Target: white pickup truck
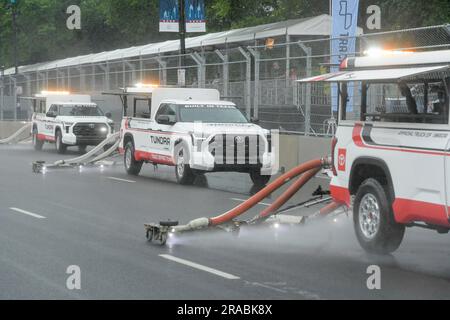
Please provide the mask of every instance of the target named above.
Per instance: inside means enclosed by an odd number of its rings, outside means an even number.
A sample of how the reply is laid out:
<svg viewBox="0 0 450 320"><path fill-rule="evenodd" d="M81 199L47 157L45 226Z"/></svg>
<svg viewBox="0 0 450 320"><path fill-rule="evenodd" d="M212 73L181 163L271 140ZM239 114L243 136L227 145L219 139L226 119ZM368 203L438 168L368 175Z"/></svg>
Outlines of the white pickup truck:
<svg viewBox="0 0 450 320"><path fill-rule="evenodd" d="M406 227L420 227L446 234L450 229L450 50L420 52L378 51L366 56L344 60L338 72L300 80L304 83L321 83L335 84L339 99L339 126L332 145L333 169L330 191L335 201L353 208L354 227L358 241L366 251L378 253L391 253L399 247L403 239Z"/></svg>
<svg viewBox="0 0 450 320"><path fill-rule="evenodd" d="M276 161L271 133L255 124L250 123L234 103L220 100L220 95L217 90L205 89L161 88L125 88L125 101L129 101L130 96L134 97L133 116L126 116L128 106L126 102L124 106L125 112L120 131L121 140L119 149L124 155L125 168L128 174L138 175L144 163L160 164L174 166L178 184L193 184L195 176L206 172L229 171L249 173L253 183L264 186L276 172ZM143 112L139 113L138 102L144 107Z"/></svg>
<svg viewBox="0 0 450 320"><path fill-rule="evenodd" d="M85 152L87 146L94 145L98 145L112 134L114 130L114 123L110 118L111 114L105 114L96 104L91 102L91 97L88 95L73 95L63 92L44 92L37 95L33 99L32 133L33 139L33 143L35 150L41 150L45 142L55 143L57 152L61 154L65 153L68 146L78 146L81 152Z"/></svg>

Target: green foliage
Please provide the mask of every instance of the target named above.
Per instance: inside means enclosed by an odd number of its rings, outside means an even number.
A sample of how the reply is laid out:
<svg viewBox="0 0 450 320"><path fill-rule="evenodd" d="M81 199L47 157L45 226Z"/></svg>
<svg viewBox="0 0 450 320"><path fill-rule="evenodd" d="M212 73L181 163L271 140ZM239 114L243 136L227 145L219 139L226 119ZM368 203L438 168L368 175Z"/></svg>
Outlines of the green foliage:
<svg viewBox="0 0 450 320"><path fill-rule="evenodd" d="M17 10L19 61L21 65L57 59L69 56L79 55L177 38L176 33L158 33L159 0L18 0ZM329 12L329 0L206 0L209 32L219 31L262 24L277 21L307 17ZM450 23L450 0L361 0L360 24L364 26L365 10L368 5L377 4L381 6L383 14L382 18L383 28L389 30L446 23ZM13 58L11 9L8 4L10 0L0 0L0 65L11 66ZM82 30L76 31L66 29L67 7L73 4L79 5L82 11Z"/></svg>

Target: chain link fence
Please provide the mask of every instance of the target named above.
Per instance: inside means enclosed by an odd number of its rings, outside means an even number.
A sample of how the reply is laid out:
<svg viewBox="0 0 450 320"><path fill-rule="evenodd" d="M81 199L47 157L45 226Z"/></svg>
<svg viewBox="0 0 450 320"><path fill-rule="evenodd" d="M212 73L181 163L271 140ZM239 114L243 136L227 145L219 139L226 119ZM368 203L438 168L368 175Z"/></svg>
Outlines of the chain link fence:
<svg viewBox="0 0 450 320"><path fill-rule="evenodd" d="M22 96L30 96L43 90L64 90L83 93L96 94L106 91L114 91L140 83L151 83L163 86L178 86L178 69L185 69L186 87L213 88L219 90L223 99L232 101L250 118L258 119L261 126L266 128L307 135L328 136L333 135L336 125L336 112L332 109L336 98L330 85L321 83L298 85L296 79L328 73L332 59L330 48L333 41L356 41L356 51L348 53L349 56L358 56L370 48L377 47L388 49L421 51L450 49L450 25L428 27L363 35L354 38L322 39L307 37L299 41L291 41L289 36L275 39L273 44L267 44L266 39L259 40L252 43L237 44L233 47L225 46L204 47L197 50L191 49L186 55L174 54L161 54L85 64L81 62L76 66L43 70L11 76L3 76L0 86L0 119L23 119L30 116L29 106L23 99L15 98L15 92Z"/></svg>

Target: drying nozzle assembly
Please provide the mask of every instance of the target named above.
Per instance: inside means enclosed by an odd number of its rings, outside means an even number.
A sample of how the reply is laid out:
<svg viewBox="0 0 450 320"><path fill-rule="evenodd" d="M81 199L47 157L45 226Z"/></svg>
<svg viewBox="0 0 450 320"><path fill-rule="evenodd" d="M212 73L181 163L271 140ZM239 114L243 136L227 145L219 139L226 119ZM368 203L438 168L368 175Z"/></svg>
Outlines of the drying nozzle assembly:
<svg viewBox="0 0 450 320"><path fill-rule="evenodd" d="M33 163L32 168L33 173L46 173L47 170L53 169L57 169L91 167L108 166L116 164L114 161L108 161L107 159L116 155L119 145L120 141L119 137L119 133L115 133L106 139L94 148L85 154L79 157L71 159L57 161L51 164L47 164L43 161L37 161Z"/></svg>
<svg viewBox="0 0 450 320"><path fill-rule="evenodd" d="M227 212L212 218L201 218L193 220L184 225L172 221L162 222L158 224L144 224L148 241L159 241L163 246L172 234L216 228L235 233L239 232L241 226L245 225L250 226L260 225L265 222L295 224L304 224L307 218L301 217L288 216L282 214L295 209L306 208L322 204L328 204L313 216L317 218L324 217L342 207L343 205L332 201L329 192L323 191L321 187L313 194L313 198L307 201L282 210L280 209L304 186L323 169L328 169L331 165L331 158L323 158L306 162L298 166L281 176L243 203ZM298 178L268 207L250 220L241 221L237 219L273 193L294 179Z"/></svg>

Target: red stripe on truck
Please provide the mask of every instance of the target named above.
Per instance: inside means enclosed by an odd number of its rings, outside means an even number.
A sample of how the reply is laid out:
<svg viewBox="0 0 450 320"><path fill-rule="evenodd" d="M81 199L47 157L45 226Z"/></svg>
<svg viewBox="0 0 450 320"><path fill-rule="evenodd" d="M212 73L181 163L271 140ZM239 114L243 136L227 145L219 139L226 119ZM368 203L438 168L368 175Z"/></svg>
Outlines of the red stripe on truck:
<svg viewBox="0 0 450 320"><path fill-rule="evenodd" d="M346 204L349 208L351 204L351 198L349 190L346 188L330 185L330 191L333 198L335 202L342 204Z"/></svg>
<svg viewBox="0 0 450 320"><path fill-rule="evenodd" d="M136 161L146 161L155 162L153 163L168 165L173 166L176 164L175 163L172 157L164 155L159 154L140 151L135 151L135 157Z"/></svg>
<svg viewBox="0 0 450 320"><path fill-rule="evenodd" d="M394 202L393 207L394 212L396 221L403 224L409 223L417 221L425 222L431 224L449 227L450 225L447 214L446 206L442 205L419 201L404 199L397 198Z"/></svg>
<svg viewBox="0 0 450 320"><path fill-rule="evenodd" d="M445 156L450 156L450 153L440 152L426 151L422 151L415 149L411 149L391 147L370 146L365 143L362 136L363 127L363 123L356 123L353 130L352 139L356 146L363 148L380 150L391 151L411 153L422 154L432 155Z"/></svg>
<svg viewBox="0 0 450 320"><path fill-rule="evenodd" d="M55 137L51 136L43 135L45 134L37 134L37 139L41 141L48 141L53 142L55 141Z"/></svg>
<svg viewBox="0 0 450 320"><path fill-rule="evenodd" d="M397 198L393 204L393 209L395 220L401 224L406 224L414 222L426 222L426 223L439 226L450 227L449 217L447 215L447 209L445 205L443 205L426 202L407 199ZM349 208L351 204L351 196L349 190L346 188L334 186L330 186L330 190L334 201L341 204L346 204Z"/></svg>

